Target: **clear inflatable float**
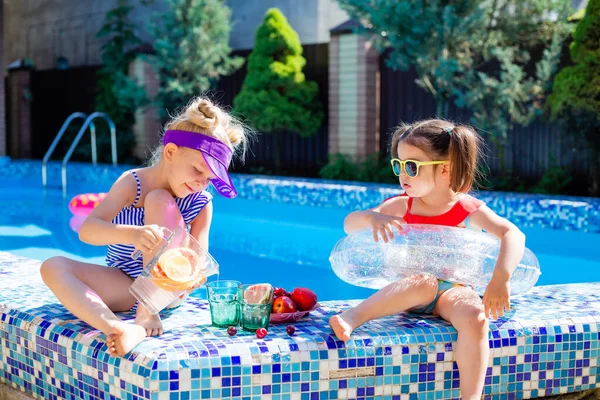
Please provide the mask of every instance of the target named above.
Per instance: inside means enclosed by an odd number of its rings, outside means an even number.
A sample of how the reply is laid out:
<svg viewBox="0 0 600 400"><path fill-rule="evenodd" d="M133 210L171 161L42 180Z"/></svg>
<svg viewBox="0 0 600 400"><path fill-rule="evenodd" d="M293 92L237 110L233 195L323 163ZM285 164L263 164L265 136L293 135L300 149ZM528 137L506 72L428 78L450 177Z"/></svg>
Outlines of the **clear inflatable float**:
<svg viewBox="0 0 600 400"><path fill-rule="evenodd" d="M339 278L352 285L375 289L379 289L402 278L417 274L429 274L444 280L473 286L476 292L482 296L492 276L500 248L500 241L494 236L483 232L470 229L433 225L406 224L400 233L394 231L394 238L387 243L374 241L372 230L361 231L349 235L339 240L332 250L329 260L334 271ZM535 285L541 274L539 263L535 255L526 247L523 257L511 277L510 284L512 295L525 293Z"/></svg>

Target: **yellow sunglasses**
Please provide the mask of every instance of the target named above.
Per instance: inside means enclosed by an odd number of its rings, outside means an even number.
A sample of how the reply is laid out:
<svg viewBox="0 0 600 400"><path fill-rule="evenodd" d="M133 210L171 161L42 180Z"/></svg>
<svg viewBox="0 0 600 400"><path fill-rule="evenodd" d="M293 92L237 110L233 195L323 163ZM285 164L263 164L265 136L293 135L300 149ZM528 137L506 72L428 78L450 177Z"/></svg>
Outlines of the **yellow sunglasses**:
<svg viewBox="0 0 600 400"><path fill-rule="evenodd" d="M403 167L404 168L406 175L413 178L418 176L420 166L434 165L443 164L448 162L448 160L442 161L428 161L424 162L412 160L402 160L393 158L391 161L392 168L396 176L400 176Z"/></svg>

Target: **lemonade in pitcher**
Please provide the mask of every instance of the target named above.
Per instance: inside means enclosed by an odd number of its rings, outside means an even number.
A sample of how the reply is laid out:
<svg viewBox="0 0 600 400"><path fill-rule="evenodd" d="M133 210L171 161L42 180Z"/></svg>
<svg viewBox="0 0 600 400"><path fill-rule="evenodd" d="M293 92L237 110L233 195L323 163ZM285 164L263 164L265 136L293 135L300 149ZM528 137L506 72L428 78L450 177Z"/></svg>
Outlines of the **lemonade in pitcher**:
<svg viewBox="0 0 600 400"><path fill-rule="evenodd" d="M200 247L199 243L185 230L179 227L165 240L157 253L144 268L143 272L132 284L130 291L139 302L152 313L156 314L174 302L197 283L211 275L218 273L218 264L210 254Z"/></svg>

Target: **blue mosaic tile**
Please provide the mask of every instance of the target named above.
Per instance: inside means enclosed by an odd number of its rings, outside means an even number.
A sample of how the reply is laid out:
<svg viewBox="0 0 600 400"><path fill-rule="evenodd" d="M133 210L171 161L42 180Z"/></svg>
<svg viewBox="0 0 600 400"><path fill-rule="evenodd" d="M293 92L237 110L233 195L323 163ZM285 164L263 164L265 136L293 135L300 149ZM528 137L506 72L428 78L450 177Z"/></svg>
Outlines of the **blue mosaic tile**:
<svg viewBox="0 0 600 400"><path fill-rule="evenodd" d="M310 317L298 322L294 336L287 335L284 325L271 325L267 337L258 340L253 334L242 332L230 338L225 330L211 327L208 306L204 300L189 298L184 305L163 315L165 334L158 338L149 338L124 358L111 357L106 353L105 336L71 315L41 282L38 262L0 252L0 382L10 384L38 398L133 399L242 399L370 399L443 399L458 398L459 377L454 355L456 331L450 324L432 316L401 314L372 321L357 329L346 344L336 339L328 329L328 318L356 304L358 300L325 302ZM512 311L502 319L491 322L490 342L491 352L484 393L488 399L537 397L579 391L599 387L600 283L535 287L530 293L513 298ZM130 322L135 316L131 312L118 314Z"/></svg>

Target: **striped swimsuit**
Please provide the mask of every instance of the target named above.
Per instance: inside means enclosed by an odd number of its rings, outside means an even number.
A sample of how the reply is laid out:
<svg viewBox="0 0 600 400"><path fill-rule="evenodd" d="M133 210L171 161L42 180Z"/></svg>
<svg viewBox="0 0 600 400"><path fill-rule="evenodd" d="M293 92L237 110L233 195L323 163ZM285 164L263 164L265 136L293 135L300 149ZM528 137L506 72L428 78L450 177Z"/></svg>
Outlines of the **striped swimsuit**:
<svg viewBox="0 0 600 400"><path fill-rule="evenodd" d="M116 244L108 246L106 261L108 266L118 268L134 279L141 274L143 267L143 261L142 256L134 260L131 256L135 250L133 245L129 244ZM175 201L186 224L189 225L206 205L211 201L212 195L205 191L190 194L183 198L176 197ZM135 207L139 200L141 192L141 187L139 177L135 171L131 171L136 181L137 187L136 198L132 205L123 208L115 217L111 222L115 224L140 226L144 226L144 208L140 207Z"/></svg>

